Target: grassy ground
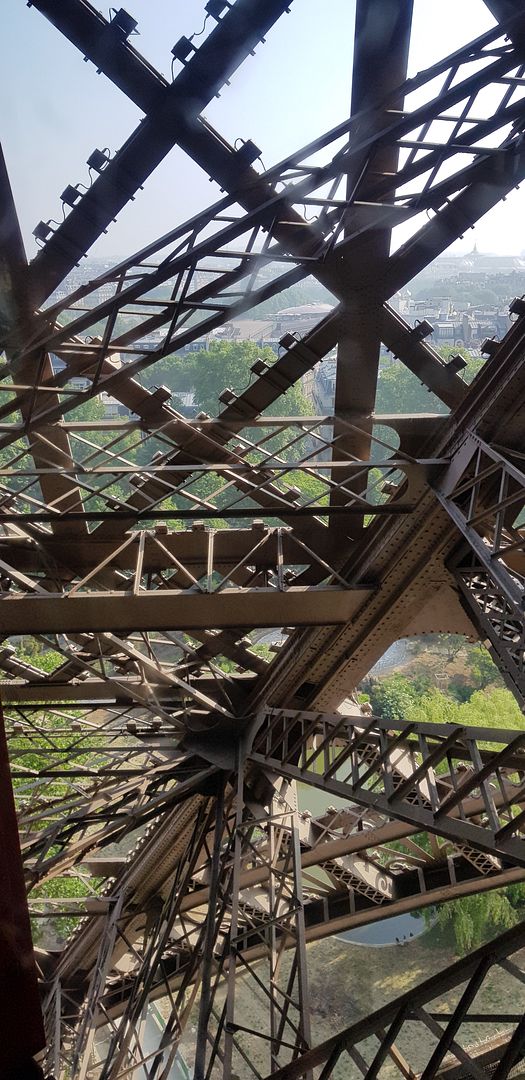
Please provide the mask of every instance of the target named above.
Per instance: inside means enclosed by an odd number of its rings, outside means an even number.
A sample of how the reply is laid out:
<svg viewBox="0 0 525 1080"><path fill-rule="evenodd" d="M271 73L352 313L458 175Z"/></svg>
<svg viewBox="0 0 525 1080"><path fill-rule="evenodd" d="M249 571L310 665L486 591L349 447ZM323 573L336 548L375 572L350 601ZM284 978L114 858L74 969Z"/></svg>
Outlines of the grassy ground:
<svg viewBox="0 0 525 1080"><path fill-rule="evenodd" d="M353 945L332 937L311 945L307 949L313 1046L400 996L412 987L457 960L449 934L435 926L423 936L404 946L372 947ZM268 1035L268 1009L265 994L249 977L239 980L236 993L236 1021L248 1028ZM517 1013L525 1003L525 993L521 1005L516 999L516 988L501 969L496 967L472 1007L473 1011L509 1009ZM396 1045L416 1070L423 1068L433 1038L420 1022L414 1021L404 1026ZM239 1032L238 1037L250 1060L263 1078L270 1072L269 1045L264 1039ZM495 1034L493 1025L472 1024L462 1031L461 1042L465 1047ZM358 1071L347 1056L341 1059L333 1074L334 1080L357 1080ZM461 987L433 1005L433 1010L451 1011L461 995ZM186 1059L192 1060L196 1014L181 1048ZM233 1073L241 1080L254 1077L248 1066L237 1054ZM400 1076L388 1059L380 1071L382 1080ZM373 1039L359 1047L370 1062L378 1044ZM267 986L268 972L262 963L255 969L261 981ZM283 986L289 970L289 956L283 962L281 983ZM217 994L216 1007L220 1010L225 996Z"/></svg>

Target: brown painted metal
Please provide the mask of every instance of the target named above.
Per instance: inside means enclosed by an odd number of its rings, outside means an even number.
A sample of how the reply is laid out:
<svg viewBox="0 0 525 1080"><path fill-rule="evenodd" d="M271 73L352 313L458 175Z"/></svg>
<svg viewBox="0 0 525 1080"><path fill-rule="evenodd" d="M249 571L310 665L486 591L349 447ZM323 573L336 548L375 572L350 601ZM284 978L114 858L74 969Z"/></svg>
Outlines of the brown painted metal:
<svg viewBox="0 0 525 1080"><path fill-rule="evenodd" d="M0 326L1 338L11 337L11 350L7 351L8 360L12 354L12 349L19 347L30 323L33 311L28 280L28 265L5 160L0 145L0 203L2 207L2 225L5 231L0 237L2 272L2 322ZM35 467L52 467L52 473L45 476L42 481L42 492L48 502L57 500L61 511L79 511L81 507L78 489L73 479L61 476L57 469L72 466L71 449L67 432L44 428L34 436L33 455ZM22 381L26 378L32 387L40 380L52 380L52 368L49 356L43 349L38 358L37 376L35 381L35 365L27 363L19 368L19 374ZM54 525L57 535L62 537L74 533L80 538L88 532L85 525L80 519L72 525L62 521L59 516ZM20 408L24 424L29 424L35 402L35 396L33 388ZM52 392L49 396L49 404L59 408L59 396ZM18 327L13 339L13 326Z"/></svg>
<svg viewBox="0 0 525 1080"><path fill-rule="evenodd" d="M413 1017L438 1044L423 1073L430 1080L449 1060L480 1078L483 1061L458 1044L467 1008L496 957L513 979L518 930L459 966L314 1051L311 1047L306 944L331 932L523 880L524 779L521 742L513 733L398 724L364 716L315 713L336 708L391 642L404 633L446 630L486 636L515 694L523 695L522 511L525 318L522 313L471 388L387 304L392 294L525 177L522 139L523 16L517 5L490 0L489 8L506 23L406 82L412 4L407 0L358 2L351 119L262 174L205 122L199 110L284 11L284 3L211 5L211 29L171 86L128 42L123 11L109 22L84 0L36 0L35 5L145 113L147 117L27 268L5 166L0 161L0 184L9 211L3 218L2 332L14 397L0 407L0 633L34 635L56 658L48 674L7 643L0 647L0 669L31 911L52 920L64 909L32 891L65 873L84 881L86 870L107 875L101 895L77 898L85 919L58 955L42 952L48 1072L83 1080L105 1027L101 1080L147 1069L152 1080L168 1074L199 999L198 1047L191 1046L198 1076L271 1073L330 1076L344 1046L365 1075L376 1076L387 1058L406 1080L416 1074L396 1040ZM256 369L250 386L226 396L216 416L188 421L168 404L165 392L141 385L155 363L311 273L333 292L338 306L300 340L287 341L274 365ZM175 141L224 189L220 203L40 313L28 302L48 294ZM452 410L452 417L373 417L380 340ZM339 349L335 416L273 419L263 414L337 345ZM139 419L69 423L71 410L103 391L113 393ZM384 421L400 435L400 451L381 445L380 479L405 474L391 496L369 483L374 426ZM345 798L345 808L312 818L296 812L296 779ZM524 1028L515 1025L491 1052L498 1080L521 1058ZM256 1032L242 1019L242 973L267 1002L265 1024ZM462 975L470 985L444 1022L428 1009L433 996L458 986ZM390 255L391 229L422 211L433 218ZM169 1018L151 1037L148 1008L167 997ZM276 658L259 646L258 631L281 629ZM478 105L486 86L502 96L489 117ZM128 843L129 855L104 863L107 844ZM161 336L155 349L144 350L140 338L155 329ZM0 796L13 808L4 759ZM27 910L17 895L14 907L27 933ZM260 1068L246 1050L247 1039L262 1050ZM220 529L202 524L223 515L234 527ZM372 1054L361 1045L364 1031L378 1038ZM275 278L257 277L265 262L274 263ZM134 330L118 328L121 313L136 320ZM87 391L70 387L74 375L87 377ZM50 351L64 362L63 372L52 372ZM430 130L435 120L447 130L441 141ZM26 1027L21 1052L35 1051ZM309 164L325 148L325 167ZM423 104L405 106L416 89ZM430 852L417 843L424 828ZM140 469L129 451L140 446ZM152 287L168 289L151 302Z"/></svg>
<svg viewBox="0 0 525 1080"><path fill-rule="evenodd" d="M370 1035L381 1030L395 1019L403 1007L406 1011L402 1022L409 1020L413 1014L417 1020L427 1022L430 1018L425 1008L431 1006L432 1001L453 987L460 986L466 981L471 988L483 982L494 965L505 961L523 946L525 927L521 924L495 941L483 946L444 972L429 978L416 989L409 992L370 1016L365 1018L308 1053L301 1059L273 1074L280 1080L292 1080L303 1076L306 1070L328 1061L330 1065L324 1075L328 1077L341 1054ZM436 1029L444 1040L459 1026L465 1022L468 1008L466 996L459 1011L449 1019L445 1031L437 1025ZM476 1071L476 1061L455 1042L450 1042L451 1047L457 1060L471 1070L473 1075L486 1076L483 1070ZM520 968L515 967L515 976L509 964L509 974L515 977L514 990L520 994L519 980L522 973ZM427 1038L428 1054L430 1059L432 1044ZM436 1075L436 1069L427 1075Z"/></svg>
<svg viewBox="0 0 525 1080"><path fill-rule="evenodd" d="M504 858L508 855L516 865L525 866L525 845L519 813L523 791L521 760L525 738L523 734L500 733L504 749L490 752L483 763L476 744L476 729L453 729L449 734L444 724L437 733L432 725L373 720L365 725L360 719L274 709L264 716L251 753L254 760L271 768L277 767L285 775L378 811L392 812L396 819L419 825L422 830L435 832ZM470 824L463 816L473 812L468 799L479 788L484 804L483 823ZM441 785L435 767L451 757L455 758L451 773L450 787ZM503 787L501 809L496 806L493 796L498 784ZM517 770L517 783L505 781L507 767ZM312 739L312 722L318 740ZM416 753L422 760L417 765Z"/></svg>
<svg viewBox="0 0 525 1080"><path fill-rule="evenodd" d="M45 1047L45 1040L25 887L23 870L3 716L0 710L0 979L0 1015L2 1019L2 1035L0 1047L0 1074L4 1077L24 1075L24 1070L31 1074L31 1059Z"/></svg>
<svg viewBox="0 0 525 1080"><path fill-rule="evenodd" d="M392 234L391 228L376 228L357 245L348 272L351 283L358 271L366 285L363 289L345 288L345 269L341 275L344 303L337 352L337 378L335 392L335 413L349 412L370 417L374 410L379 368L383 298L380 285L384 266L389 256ZM368 113L370 118L357 121L356 137L367 138L384 127L389 110L402 110L404 102L395 92L406 80L412 17L412 3L405 0L358 0L356 7L353 62L351 114ZM400 154L396 146L380 146L376 150L362 155L355 163L347 179L347 197L373 201L375 185L379 177L397 172ZM369 457L371 421L368 433L365 427L358 433L343 432L341 446L346 453L362 459ZM351 535L361 531L365 523L361 520L350 524ZM332 528L340 528L341 522L331 521ZM336 505L341 500L336 491L333 496ZM363 482L357 481L357 490L362 492ZM349 487L354 486L349 475ZM388 54L389 64L383 63ZM377 282L376 290L370 282Z"/></svg>
<svg viewBox="0 0 525 1080"><path fill-rule="evenodd" d="M81 632L85 630L121 632L136 628L142 630L186 630L228 627L275 627L289 621L294 625L316 625L347 624L363 599L363 590L354 591L337 587L304 589L291 587L283 592L262 589L247 592L250 598L248 607L246 591L232 588L221 594L153 592L137 596L108 593L102 598L80 594L58 597L41 595L8 599L3 600L2 621L4 633L8 635Z"/></svg>

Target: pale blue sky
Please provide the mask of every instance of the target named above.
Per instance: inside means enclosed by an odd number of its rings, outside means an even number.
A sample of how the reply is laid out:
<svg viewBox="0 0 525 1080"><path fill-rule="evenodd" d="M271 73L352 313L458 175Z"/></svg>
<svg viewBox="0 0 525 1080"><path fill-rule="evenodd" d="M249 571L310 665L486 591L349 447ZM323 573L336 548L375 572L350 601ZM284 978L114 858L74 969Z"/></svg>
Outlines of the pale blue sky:
<svg viewBox="0 0 525 1080"><path fill-rule="evenodd" d="M2 80L0 90L0 132L29 254L35 253L31 231L40 218L61 217L59 194L66 185L87 179L86 159L95 146L116 150L138 123L141 113L103 76L97 76L93 67L34 8L28 9L24 0L2 0ZM346 117L349 102L354 9L354 0L292 0L290 14L282 17L253 57L249 58L205 113L210 121L230 142L239 137L253 139L262 149L266 167ZM219 197L217 188L176 148L149 180L144 192L121 214L118 221L91 251L101 255L125 255ZM410 67L412 74L487 29L494 22L482 0L416 0ZM171 46L183 33L189 36L202 27L203 0L126 0L125 6L138 21L141 35L133 40L138 50L168 76ZM525 238L515 225L524 216L522 192L511 196L458 245L461 250L470 250L475 240L481 250L517 252L525 247Z"/></svg>

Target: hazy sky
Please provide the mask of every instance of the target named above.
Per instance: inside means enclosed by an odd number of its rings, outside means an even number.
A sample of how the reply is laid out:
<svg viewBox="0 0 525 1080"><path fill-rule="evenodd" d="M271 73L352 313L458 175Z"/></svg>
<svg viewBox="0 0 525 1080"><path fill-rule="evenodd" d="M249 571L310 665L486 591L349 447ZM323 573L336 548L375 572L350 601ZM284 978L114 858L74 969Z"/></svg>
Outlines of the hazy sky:
<svg viewBox="0 0 525 1080"><path fill-rule="evenodd" d="M39 219L62 218L59 194L68 183L87 182L86 159L96 146L116 150L139 122L141 114L104 76L97 76L94 67L33 8L28 9L24 0L2 0L2 78L0 86L0 133L29 255L35 250L31 232ZM292 0L290 14L282 17L253 57L249 57L220 95L206 110L207 119L231 142L240 137L253 139L262 150L266 167L346 117L349 105L354 9L354 0ZM120 215L118 221L92 250L92 254L125 255L218 198L218 188L181 152L175 148L149 180L143 193ZM410 64L411 75L489 28L494 22L482 0L416 0ZM204 0L126 0L125 6L138 21L140 36L133 39L134 46L165 74L169 75L171 47L183 33L188 36L202 28ZM475 241L481 251L519 253L525 246L525 232L516 226L525 218L523 191L513 194L455 246L455 250L470 250Z"/></svg>

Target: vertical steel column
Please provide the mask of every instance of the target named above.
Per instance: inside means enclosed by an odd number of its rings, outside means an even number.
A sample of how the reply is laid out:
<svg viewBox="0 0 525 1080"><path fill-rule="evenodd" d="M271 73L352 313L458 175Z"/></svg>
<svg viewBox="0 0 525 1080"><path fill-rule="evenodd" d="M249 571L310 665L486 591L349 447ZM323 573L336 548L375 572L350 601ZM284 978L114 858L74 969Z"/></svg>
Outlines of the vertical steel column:
<svg viewBox="0 0 525 1080"><path fill-rule="evenodd" d="M141 963L127 997L126 1009L116 1024L100 1076L102 1080L109 1080L129 1073L128 1061L134 1059L132 1067L137 1068L147 1060L149 1075L152 1079L170 1068L165 1060L172 1061L189 1014L186 992L189 986L199 984L199 969L202 952L199 938L191 951L189 963L185 964L180 984L175 996L171 994L168 974L164 971L163 962L166 951L175 940L182 942L182 949L188 951L189 943L179 922L178 930L175 925L180 916L181 903L188 890L196 865L212 823L212 814L205 804L197 814L191 839L188 844L187 853L181 863L175 868L169 894L158 910L151 909L151 918L143 928L142 957L139 944L133 950ZM171 1006L171 1014L154 1050L144 1052L138 1033L156 982L158 986L163 985Z"/></svg>
<svg viewBox="0 0 525 1080"><path fill-rule="evenodd" d="M311 1046L310 1003L308 984L304 912L301 867L301 853L296 815L294 815L292 831L293 889L297 903L296 922L296 935L297 989L300 1014L300 1030L305 1046ZM306 1075L306 1080L311 1080L311 1074L309 1071Z"/></svg>
<svg viewBox="0 0 525 1080"><path fill-rule="evenodd" d="M293 1057L311 1044L304 916L302 892L300 847L295 805L296 800L295 785L286 785L285 789L277 792L270 806L268 818L269 878L269 927L268 952L270 964L269 997L270 1010L271 1072L277 1072L282 1064L283 1046L290 1046L292 1039L295 1044ZM293 941L292 960L285 987L279 985L279 977L285 950L289 949L290 937ZM281 869L283 857L286 865ZM291 790L291 798L287 793Z"/></svg>
<svg viewBox="0 0 525 1080"><path fill-rule="evenodd" d="M19 1080L36 1075L39 1071L32 1058L44 1048L45 1041L23 871L3 715L0 708L0 1033L0 1080L7 1080L13 1074Z"/></svg>
<svg viewBox="0 0 525 1080"><path fill-rule="evenodd" d="M291 800L283 795L283 785L273 777L270 783L277 786L267 803L246 806L243 779L244 755L238 767L234 857L232 871L228 884L230 903L230 928L223 957L227 975L226 993L206 1077L211 1077L213 1063L218 1058L221 1063L223 1080L228 1080L242 1060L254 1076L259 1076L261 1068L269 1067L272 1073L281 1069L284 1059L301 1054L311 1045L305 933L301 873L301 858L294 786L285 782L284 791L292 791ZM257 1028L246 1026L242 1002L253 989L261 1003L265 1002L265 1017L261 1016ZM255 888L242 892L242 877L245 858L251 871L261 869L265 873ZM243 982L246 992L240 1000L235 997L239 976L249 977ZM261 1064L260 1054L264 1055L265 1064Z"/></svg>
<svg viewBox="0 0 525 1080"><path fill-rule="evenodd" d="M338 343L335 414L344 413L349 420L354 416L363 433L347 432L338 440L336 455L347 454L367 460L370 450L371 421L362 420L374 411L379 363L382 302L380 286L390 248L391 228L379 227L366 234L365 240L355 245L353 256L341 267L341 293L345 301L345 313L342 320L343 330ZM355 138L370 135L384 125L386 108L377 108L406 78L413 0L357 0L351 105L351 115L375 108L375 112L354 130ZM359 159L347 180L347 199L374 200L373 189L380 177L397 171L398 149L388 144ZM363 287L358 292L350 283L345 292L345 274L352 282L359 278ZM346 500L342 493L335 493L333 502L341 504ZM359 519L352 519L351 532L359 531ZM400 108L403 102L388 101L388 108ZM331 528L342 527L335 518ZM359 480L359 491L363 491L363 481ZM335 436L342 436L336 425ZM340 472L336 479L344 481ZM352 489L350 476L347 485Z"/></svg>
<svg viewBox="0 0 525 1080"><path fill-rule="evenodd" d="M276 920L279 916L280 900L280 895L276 888L275 867L279 859L279 848L276 842L276 831L273 820L274 812L274 800L272 800L269 812L269 830L268 843L270 872L268 886L269 926L268 931L269 939L268 943L269 963L270 968L269 975L269 1020L271 1073L276 1072L279 1066L279 1055L282 1040L278 1037L280 1014L277 1004L276 997L278 975L280 956L278 950L276 930Z"/></svg>
<svg viewBox="0 0 525 1080"><path fill-rule="evenodd" d="M0 146L0 279L1 284L0 297L0 347L3 335L9 332L20 316L20 312L27 309L27 293L25 287L25 276L27 269L27 261L6 165L1 145Z"/></svg>
<svg viewBox="0 0 525 1080"><path fill-rule="evenodd" d="M222 775L216 798L216 812L213 848L210 872L210 888L201 975L201 992L196 1042L194 1080L205 1080L207 1035L211 998L211 981L213 962L213 951L216 940L216 925L221 865L221 849L224 827L224 809L225 775Z"/></svg>
<svg viewBox="0 0 525 1080"><path fill-rule="evenodd" d="M230 929L228 951L227 992L225 1010L223 1076L225 1080L231 1075L232 1065L235 995L237 979L235 945L239 927L239 909L242 853L243 849L243 838L242 829L244 814L244 780L245 754L243 745L240 741L237 756L237 780L234 855L230 920Z"/></svg>
<svg viewBox="0 0 525 1080"><path fill-rule="evenodd" d="M118 923L125 897L124 889L120 891L116 899L106 925L104 934L101 939L98 953L84 1007L84 1011L78 1032L72 1058L71 1075L79 1080L84 1080L88 1071L96 1033L96 1017L100 1009L100 1003L111 966L118 927Z"/></svg>

